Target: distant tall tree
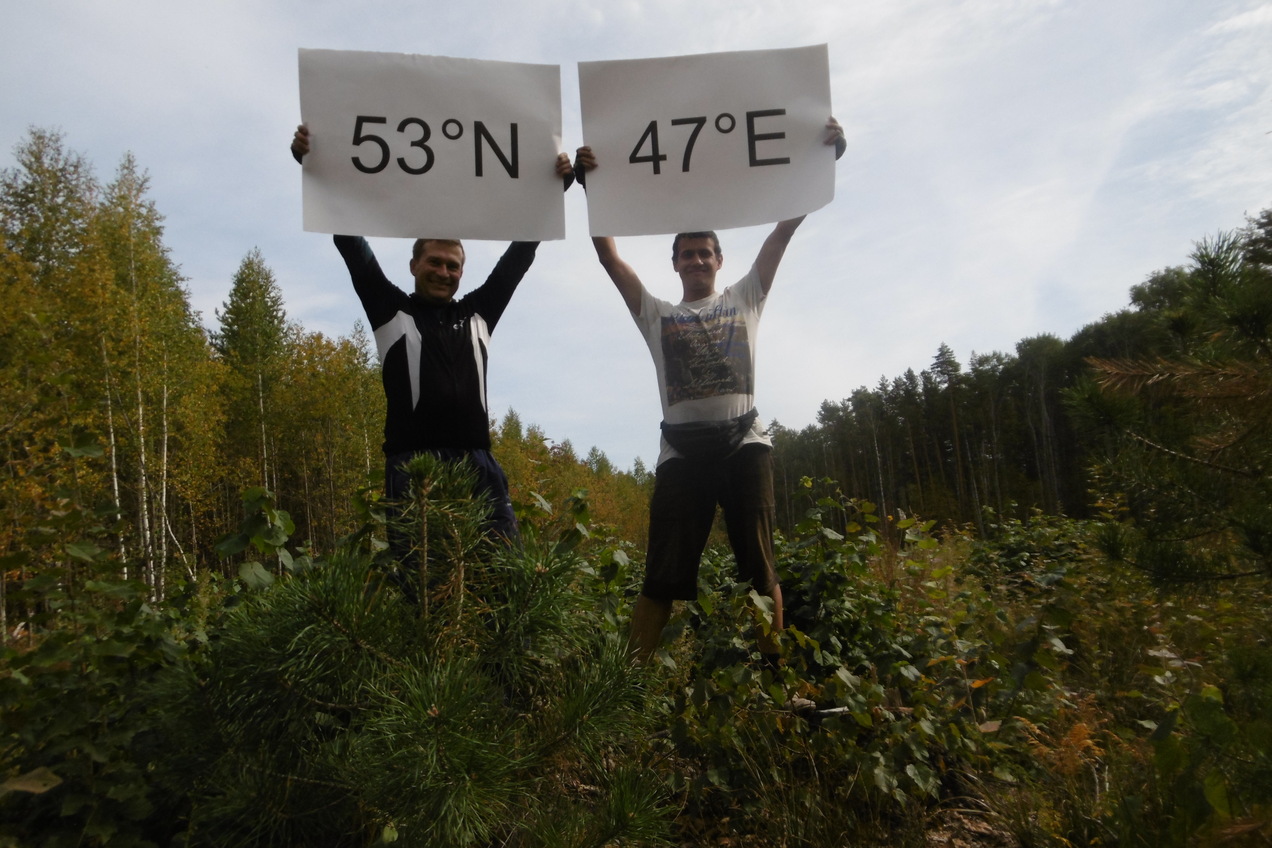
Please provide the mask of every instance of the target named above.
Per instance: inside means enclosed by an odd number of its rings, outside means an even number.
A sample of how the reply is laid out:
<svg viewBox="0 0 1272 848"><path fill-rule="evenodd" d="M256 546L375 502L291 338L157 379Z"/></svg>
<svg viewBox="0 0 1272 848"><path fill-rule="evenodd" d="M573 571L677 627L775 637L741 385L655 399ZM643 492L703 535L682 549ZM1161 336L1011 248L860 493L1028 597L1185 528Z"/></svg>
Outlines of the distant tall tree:
<svg viewBox="0 0 1272 848"><path fill-rule="evenodd" d="M230 496L236 500L238 487L255 484L277 489L278 482L272 454L273 398L283 372L289 344L289 333L281 292L259 249L254 248L244 258L234 276L228 299L216 313L221 328L213 337L213 345L232 375L227 386L227 453L242 466L234 479ZM241 450L240 445L253 445L252 456Z"/></svg>
<svg viewBox="0 0 1272 848"><path fill-rule="evenodd" d="M1060 413L1059 398L1063 375L1060 365L1064 344L1056 337L1048 333L1019 341L1016 347L1021 386L1023 390L1024 416L1033 450L1033 461L1039 486L1039 502L1042 509L1050 513L1058 512L1061 508L1060 485L1060 463L1056 416Z"/></svg>
<svg viewBox="0 0 1272 848"><path fill-rule="evenodd" d="M119 320L99 322L107 437L114 501L132 524L138 555L126 557L140 563L144 578L157 596L163 594L165 577L174 547L192 576L198 535L192 516L210 492L209 472L214 465L219 408L215 402L216 379L205 334L189 304L182 279L163 242L163 218L147 195L149 179L126 154L113 181L103 191L92 227L114 277Z"/></svg>
<svg viewBox="0 0 1272 848"><path fill-rule="evenodd" d="M96 327L114 317L110 271L89 237L98 185L85 159L66 150L59 134L33 129L15 149L16 167L0 172L0 451L3 457L3 476L0 480L0 564L0 591L8 611L8 583L40 570L59 582L67 579L74 567L58 549L35 552L29 529L46 525L63 507L68 492L93 504L100 493L100 468L91 462L77 460L100 445L98 401L101 369Z"/></svg>
<svg viewBox="0 0 1272 848"><path fill-rule="evenodd" d="M89 162L81 155L65 148L61 132L31 128L26 139L14 148L16 166L0 174L0 232L9 248L30 263L36 285L42 288L48 285L50 276L66 268L85 246L85 236L95 210L95 197L98 187Z"/></svg>
<svg viewBox="0 0 1272 848"><path fill-rule="evenodd" d="M884 401L881 393L868 391L864 387L854 391L849 401L852 416L859 425L859 430L866 441L867 455L865 477L869 482L866 488L870 498L879 505L880 512L886 513L891 506L895 506L894 500L890 497L891 463L888 447Z"/></svg>
<svg viewBox="0 0 1272 848"><path fill-rule="evenodd" d="M967 408L969 439L967 443L968 469L974 503L978 516L982 505L989 505L1001 513L1004 509L1002 486L1003 471L1008 461L1005 448L1004 420L1008 399L1005 372L1011 360L1001 353L973 354L970 361L967 382L968 395Z"/></svg>
<svg viewBox="0 0 1272 848"><path fill-rule="evenodd" d="M912 369L908 369L902 377L894 378L891 390L894 406L902 429L909 458L913 492L907 492L904 502L908 509L927 515L927 507L924 495L926 462L919 447L927 442L924 436L926 426L923 414L921 390L918 377Z"/></svg>
<svg viewBox="0 0 1272 848"><path fill-rule="evenodd" d="M588 453L584 463L593 473L601 476L608 475L612 475L615 471L614 467L604 452L594 445Z"/></svg>
<svg viewBox="0 0 1272 848"><path fill-rule="evenodd" d="M632 475L637 485L641 486L652 485L654 477L652 472L649 471L641 458L637 457L634 461L632 471Z"/></svg>
<svg viewBox="0 0 1272 848"><path fill-rule="evenodd" d="M957 499L959 515L965 516L969 515L965 490L961 428L958 411L962 368L951 348L946 343L941 343L928 372L931 376L932 383L941 397L948 412L948 428L949 440L944 446L952 462L954 483L953 490Z"/></svg>

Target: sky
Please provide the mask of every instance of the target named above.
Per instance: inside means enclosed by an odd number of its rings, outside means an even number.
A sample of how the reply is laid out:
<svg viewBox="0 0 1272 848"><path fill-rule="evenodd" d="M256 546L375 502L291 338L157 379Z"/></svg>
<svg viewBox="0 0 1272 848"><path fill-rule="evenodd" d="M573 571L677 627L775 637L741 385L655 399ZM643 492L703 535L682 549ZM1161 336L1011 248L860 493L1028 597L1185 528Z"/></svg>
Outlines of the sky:
<svg viewBox="0 0 1272 848"><path fill-rule="evenodd" d="M835 200L807 218L788 247L764 313L758 344L757 405L762 420L798 430L816 422L821 404L929 365L943 342L966 368L973 354L1014 353L1018 341L1045 333L1066 339L1082 327L1127 306L1129 289L1162 268L1186 264L1196 241L1240 226L1272 202L1272 3L1249 0L889 0L552 0L472 0L460 3L225 0L197 5L159 0L7 0L0 37L0 168L9 168L30 127L55 130L108 181L128 151L150 176L150 195L166 222L165 241L206 326L213 328L242 258L258 247L280 285L288 317L309 331L347 337L362 313L330 237L301 229L301 171L287 151L299 115L298 48L386 51L561 66L564 148L581 145L577 63L828 44L833 114L845 128L848 150L837 164ZM569 441L580 457L596 446L620 469L657 459L660 407L649 352L590 247L584 193L566 194L567 239L546 243L493 336L489 382L490 413L500 419L511 409L555 442ZM656 296L680 299L667 236L619 239L620 251ZM722 230L723 284L746 271L770 226ZM382 265L398 285L409 286L409 241L372 239ZM469 241L465 284L483 280L505 245Z"/></svg>

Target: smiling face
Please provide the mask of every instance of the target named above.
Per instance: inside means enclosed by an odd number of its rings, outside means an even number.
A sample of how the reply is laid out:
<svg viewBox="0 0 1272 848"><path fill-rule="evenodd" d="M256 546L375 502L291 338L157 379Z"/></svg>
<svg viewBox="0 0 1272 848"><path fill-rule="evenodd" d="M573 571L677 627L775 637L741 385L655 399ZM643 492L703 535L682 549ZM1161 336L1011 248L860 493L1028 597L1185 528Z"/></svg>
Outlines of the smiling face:
<svg viewBox="0 0 1272 848"><path fill-rule="evenodd" d="M681 277L685 301L695 301L708 296L714 292L716 274L722 266L722 254L719 249L718 241L713 234L689 234L678 236L673 245L673 270Z"/></svg>
<svg viewBox="0 0 1272 848"><path fill-rule="evenodd" d="M420 248L410 264L410 270L415 280L415 292L421 299L433 304L443 304L451 301L458 288L462 276L465 256L462 247L458 242L427 240L422 242Z"/></svg>

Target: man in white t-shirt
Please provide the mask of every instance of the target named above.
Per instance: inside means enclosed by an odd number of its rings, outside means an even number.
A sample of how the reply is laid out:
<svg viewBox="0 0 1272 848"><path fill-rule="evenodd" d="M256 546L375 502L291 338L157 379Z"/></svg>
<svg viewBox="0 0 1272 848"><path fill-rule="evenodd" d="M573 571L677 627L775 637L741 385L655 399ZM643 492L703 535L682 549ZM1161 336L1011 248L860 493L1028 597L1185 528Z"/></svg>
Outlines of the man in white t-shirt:
<svg viewBox="0 0 1272 848"><path fill-rule="evenodd" d="M656 367L663 415L663 434L651 504L646 573L632 616L629 646L639 661L647 661L657 647L675 601L696 599L698 567L718 505L723 513L740 580L749 581L758 593L773 599L772 632L759 634L758 647L768 662L776 663L779 648L774 634L783 628L782 592L774 569L772 537L775 518L771 442L759 423L754 404L755 343L760 315L787 245L804 216L778 223L762 246L751 269L737 282L718 292L715 280L725 261L715 232L680 233L673 242L672 267L681 280L683 299L675 304L652 296L631 266L622 260L612 237L593 238L599 260L618 290L649 347ZM836 145L838 157L846 145L839 123L830 118L826 143ZM576 176L598 165L590 148L581 147L576 160Z"/></svg>

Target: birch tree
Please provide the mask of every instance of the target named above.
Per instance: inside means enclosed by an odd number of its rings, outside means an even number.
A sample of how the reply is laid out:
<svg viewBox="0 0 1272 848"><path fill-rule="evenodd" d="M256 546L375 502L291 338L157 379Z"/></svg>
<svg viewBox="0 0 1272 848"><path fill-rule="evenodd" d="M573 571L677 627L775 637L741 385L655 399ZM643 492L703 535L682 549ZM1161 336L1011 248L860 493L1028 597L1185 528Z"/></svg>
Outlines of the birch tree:
<svg viewBox="0 0 1272 848"><path fill-rule="evenodd" d="M219 419L216 410L200 400L215 396L215 370L210 368L210 348L197 316L190 307L183 280L163 241L163 218L147 195L149 179L130 154L121 163L114 180L106 187L93 224L114 274L120 319L113 328L103 328L103 357L107 365L105 388L114 493L128 515L136 545L136 560L155 596L162 596L169 566L178 557L191 577L195 567L194 541L199 533L190 523L197 512L188 500L202 501L208 478L193 471L198 464L206 468L214 464L215 434L207 425ZM113 334L114 356L105 337ZM188 485L202 476L203 486Z"/></svg>

